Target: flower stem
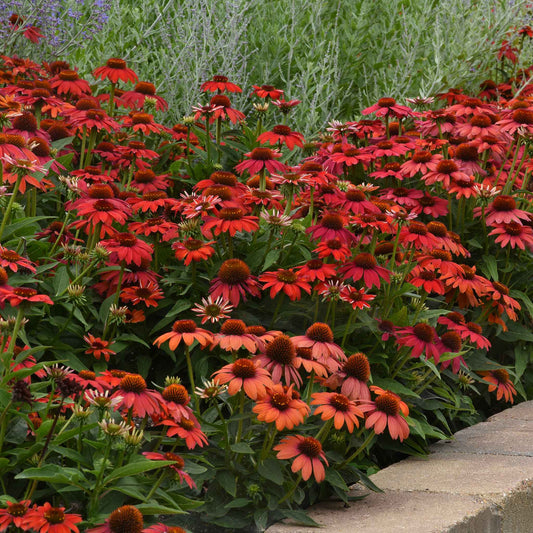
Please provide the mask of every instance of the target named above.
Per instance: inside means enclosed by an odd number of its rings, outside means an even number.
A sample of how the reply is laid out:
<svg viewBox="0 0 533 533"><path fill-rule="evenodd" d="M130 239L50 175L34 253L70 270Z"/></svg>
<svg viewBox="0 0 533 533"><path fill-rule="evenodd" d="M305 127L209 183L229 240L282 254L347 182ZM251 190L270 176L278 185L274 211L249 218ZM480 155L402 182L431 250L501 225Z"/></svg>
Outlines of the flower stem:
<svg viewBox="0 0 533 533"><path fill-rule="evenodd" d="M6 224L10 218L11 211L17 195L20 184L22 180L22 175L23 174L19 173L16 181L3 218L2 222L0 226L0 239L1 241Z"/></svg>
<svg viewBox="0 0 533 533"><path fill-rule="evenodd" d="M374 430L371 430L368 436L360 447L351 455L341 463L339 464L337 468L339 469L346 465L350 463L367 448L373 438L374 438L375 434Z"/></svg>

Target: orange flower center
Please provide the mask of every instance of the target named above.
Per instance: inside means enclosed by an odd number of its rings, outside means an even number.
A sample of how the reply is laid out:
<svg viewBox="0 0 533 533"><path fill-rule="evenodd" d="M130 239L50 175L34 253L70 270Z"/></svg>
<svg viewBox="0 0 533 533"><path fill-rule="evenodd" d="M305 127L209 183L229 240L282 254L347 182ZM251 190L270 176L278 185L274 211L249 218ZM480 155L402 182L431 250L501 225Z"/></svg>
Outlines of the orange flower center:
<svg viewBox="0 0 533 533"><path fill-rule="evenodd" d="M30 288L22 287L18 287L13 290L14 294L21 297L28 298L29 298L36 295L37 294L37 290Z"/></svg>
<svg viewBox="0 0 533 533"><path fill-rule="evenodd" d="M200 240L192 238L189 238L184 244L185 248L190 251L194 251L198 250L202 247L204 243Z"/></svg>
<svg viewBox="0 0 533 533"><path fill-rule="evenodd" d="M163 390L162 395L165 400L173 402L180 405L187 405L189 402L189 395L186 388L182 385L178 384L171 384Z"/></svg>
<svg viewBox="0 0 533 533"><path fill-rule="evenodd" d="M216 106L221 106L225 108L227 108L231 107L231 102L229 98L227 96L219 94L212 97L210 101L210 104Z"/></svg>
<svg viewBox="0 0 533 533"><path fill-rule="evenodd" d="M211 195L219 196L221 199L226 201L231 200L233 194L231 188L220 184L216 184L203 190L202 196L206 196Z"/></svg>
<svg viewBox="0 0 533 533"><path fill-rule="evenodd" d="M413 154L412 158L411 158L413 162L418 163L426 163L430 161L432 157L431 153L427 151L418 151Z"/></svg>
<svg viewBox="0 0 533 533"><path fill-rule="evenodd" d="M492 123L491 118L484 114L477 114L479 115L474 115L470 120L471 125L476 126L481 128L485 128L489 127Z"/></svg>
<svg viewBox="0 0 533 533"><path fill-rule="evenodd" d="M271 149L267 148L263 148L259 147L260 148L254 148L251 153L250 158L253 160L261 160L263 161L270 160L274 159L273 153Z"/></svg>
<svg viewBox="0 0 533 533"><path fill-rule="evenodd" d="M93 199L106 199L113 198L114 194L112 189L109 185L103 184L94 184L89 187L88 192L88 196Z"/></svg>
<svg viewBox="0 0 533 533"><path fill-rule="evenodd" d="M533 124L533 112L527 109L518 109L512 112L512 119L516 122L522 124Z"/></svg>
<svg viewBox="0 0 533 533"><path fill-rule="evenodd" d="M258 325L253 325L251 326L247 326L245 330L245 333L254 335L259 336L260 336L266 333L266 329L262 326Z"/></svg>
<svg viewBox="0 0 533 533"><path fill-rule="evenodd" d="M360 352L350 356L343 364L343 370L348 376L356 379L363 382L367 382L370 377L370 365L368 359L365 354Z"/></svg>
<svg viewBox="0 0 533 533"><path fill-rule="evenodd" d="M136 508L129 505L125 505L115 510L109 515L108 524L112 533L141 533L143 526L143 514Z"/></svg>
<svg viewBox="0 0 533 533"><path fill-rule="evenodd" d="M355 265L361 268L367 269L371 269L377 266L377 262L375 258L372 254L363 252L357 255L354 259Z"/></svg>
<svg viewBox="0 0 533 533"><path fill-rule="evenodd" d="M482 329L480 325L476 323L472 322L468 322L467 324L466 322L466 327L471 331L479 335L480 334L482 333Z"/></svg>
<svg viewBox="0 0 533 533"><path fill-rule="evenodd" d="M75 81L79 79L77 72L70 70L62 70L58 75L59 79L63 81Z"/></svg>
<svg viewBox="0 0 533 533"><path fill-rule="evenodd" d="M166 452L164 455L165 460L169 460L175 461L176 465L175 465L178 469L182 470L185 464L185 463L182 457L178 455L171 452Z"/></svg>
<svg viewBox="0 0 533 533"><path fill-rule="evenodd" d="M331 398L329 403L332 407L338 411L344 412L349 411L350 401L345 395L341 394L334 394Z"/></svg>
<svg viewBox="0 0 533 533"><path fill-rule="evenodd" d="M427 226L428 231L432 234L438 237L445 237L447 234L447 229L445 225L443 223L435 221L430 221Z"/></svg>
<svg viewBox="0 0 533 533"><path fill-rule="evenodd" d="M127 247L132 247L136 244L137 240L137 238L132 234L126 232L124 233L120 233L115 236L116 241L122 246Z"/></svg>
<svg viewBox="0 0 533 533"><path fill-rule="evenodd" d="M464 279L469 280L473 280L475 276L475 270L469 266L467 265L462 264L461 266L463 269L464 273L463 275Z"/></svg>
<svg viewBox="0 0 533 533"><path fill-rule="evenodd" d="M452 160L447 159L443 159L437 164L436 171L441 174L445 174L449 175L453 173L458 171L458 167L456 163Z"/></svg>
<svg viewBox="0 0 533 533"><path fill-rule="evenodd" d="M146 201L156 201L162 199L168 198L168 196L166 192L162 191L154 191L152 192L148 192L143 194L142 199Z"/></svg>
<svg viewBox="0 0 533 533"><path fill-rule="evenodd" d="M281 411L286 410L289 406L291 399L287 394L281 393L274 393L271 397L270 401L271 405Z"/></svg>
<svg viewBox="0 0 533 533"><path fill-rule="evenodd" d="M8 503L7 511L11 516L18 517L24 516L27 510L27 507L22 503L16 503L10 504Z"/></svg>
<svg viewBox="0 0 533 533"><path fill-rule="evenodd" d="M179 333L194 333L196 329L196 325L194 321L189 319L182 319L184 320L179 320L174 323L172 328L174 332Z"/></svg>
<svg viewBox="0 0 533 533"><path fill-rule="evenodd" d="M86 115L88 119L100 121L104 119L105 117L105 113L103 110L95 109L91 109L87 111Z"/></svg>
<svg viewBox="0 0 533 533"><path fill-rule="evenodd" d="M421 235L425 235L428 233L428 229L424 223L420 222L411 222L408 227L409 228L409 232L414 234Z"/></svg>
<svg viewBox="0 0 533 533"><path fill-rule="evenodd" d="M134 176L134 180L138 183L150 183L156 179L156 175L152 170L146 169L148 170L140 170L136 172Z"/></svg>
<svg viewBox="0 0 533 533"><path fill-rule="evenodd" d="M318 322L313 324L308 328L306 332L306 336L310 339L316 342L333 343L334 337L331 329L328 324Z"/></svg>
<svg viewBox="0 0 533 533"><path fill-rule="evenodd" d="M6 270L2 267L0 267L0 286L6 284L8 280L8 275Z"/></svg>
<svg viewBox="0 0 533 533"><path fill-rule="evenodd" d="M246 359L238 359L233 363L232 368L233 373L236 378L247 379L253 378L256 374L256 368L252 360Z"/></svg>
<svg viewBox="0 0 533 533"><path fill-rule="evenodd" d="M496 378L499 383L504 384L509 382L510 380L508 371L505 369L496 369L491 372L492 376Z"/></svg>
<svg viewBox="0 0 533 533"><path fill-rule="evenodd" d="M241 208L235 207L233 208L222 208L218 215L220 219L232 221L230 220L241 220L244 216L244 212Z"/></svg>
<svg viewBox="0 0 533 533"><path fill-rule="evenodd" d="M37 121L34 115L28 112L24 112L21 116L16 117L13 121L13 128L20 130L27 131L35 131L37 128Z"/></svg>
<svg viewBox="0 0 533 533"><path fill-rule="evenodd" d="M229 259L222 264L218 274L218 276L222 282L231 285L236 285L245 282L250 276L250 269L242 260L236 259Z"/></svg>
<svg viewBox="0 0 533 533"><path fill-rule="evenodd" d="M151 124L152 122L152 115L145 113L134 113L132 116L132 123L135 124Z"/></svg>
<svg viewBox="0 0 533 533"><path fill-rule="evenodd" d="M380 98L377 103L380 107L388 107L388 108L392 107L396 105L396 100L392 98L388 97L383 97L385 98Z"/></svg>
<svg viewBox="0 0 533 533"><path fill-rule="evenodd" d="M182 418L178 423L178 425L187 431L191 431L195 426L194 427L194 422L188 419L184 418Z"/></svg>
<svg viewBox="0 0 533 533"><path fill-rule="evenodd" d="M246 327L245 323L241 320L237 319L228 319L223 323L219 332L225 335L233 335L240 336L246 334Z"/></svg>
<svg viewBox="0 0 533 533"><path fill-rule="evenodd" d="M64 522L65 516L64 512L59 508L52 507L44 513L44 516L47 521L51 524L59 524Z"/></svg>
<svg viewBox="0 0 533 533"><path fill-rule="evenodd" d="M434 337L434 332L432 328L428 324L424 323L417 323L413 328L413 332L417 338L426 343L432 342Z"/></svg>
<svg viewBox="0 0 533 533"><path fill-rule="evenodd" d="M312 360L312 350L311 348L303 347L299 347L296 349L296 353L299 358L307 360Z"/></svg>
<svg viewBox="0 0 533 533"><path fill-rule="evenodd" d="M129 374L125 371L117 369L112 369L111 371L110 369L110 374L115 378L122 378Z"/></svg>
<svg viewBox="0 0 533 533"><path fill-rule="evenodd" d="M400 402L397 397L390 392L386 391L375 399L375 403L378 410L385 413L389 416L398 416L400 409Z"/></svg>
<svg viewBox="0 0 533 533"><path fill-rule="evenodd" d="M284 135L286 136L291 134L291 130L289 126L283 125L277 125L272 128L273 133L280 135Z"/></svg>
<svg viewBox="0 0 533 533"><path fill-rule="evenodd" d="M134 91L145 95L155 95L156 91L155 87L156 86L151 83L147 82L139 82L135 87Z"/></svg>
<svg viewBox="0 0 533 533"><path fill-rule="evenodd" d="M457 146L455 150L455 157L463 161L478 161L478 152L476 147L467 143L462 143Z"/></svg>
<svg viewBox="0 0 533 533"><path fill-rule="evenodd" d="M458 332L452 331L448 331L441 336L441 340L449 352L457 352L461 349L462 341L461 337Z"/></svg>
<svg viewBox="0 0 533 533"><path fill-rule="evenodd" d="M513 211L516 207L516 202L513 197L506 195L502 195L495 198L492 204L493 209L497 211Z"/></svg>
<svg viewBox="0 0 533 533"><path fill-rule="evenodd" d="M276 276L277 280L283 282L283 283L292 284L296 282L298 278L296 274L293 272L289 270L284 270L282 269L276 273Z"/></svg>
<svg viewBox="0 0 533 533"><path fill-rule="evenodd" d="M233 173L225 171L216 171L211 174L210 179L214 182L218 184L229 186L231 187L237 185L237 177Z"/></svg>
<svg viewBox="0 0 533 533"><path fill-rule="evenodd" d="M321 454L322 450L322 446L320 442L316 439L312 437L306 437L299 442L297 446L300 453L310 458L316 458Z"/></svg>
<svg viewBox="0 0 533 533"><path fill-rule="evenodd" d="M308 162L304 162L300 167L300 171L308 173L309 172L319 172L323 171L323 167L320 163L309 161Z"/></svg>
<svg viewBox="0 0 533 533"><path fill-rule="evenodd" d="M501 283L496 281L493 281L492 284L497 291L505 295L509 295L509 291L508 287Z"/></svg>
<svg viewBox="0 0 533 533"><path fill-rule="evenodd" d="M120 383L120 387L123 391L127 392L131 392L139 394L145 391L147 387L144 378L137 374L129 374L121 379Z"/></svg>
<svg viewBox="0 0 533 533"><path fill-rule="evenodd" d="M96 376L95 372L94 372L87 370L83 370L78 372L79 377L86 380L95 380Z"/></svg>
<svg viewBox="0 0 533 533"><path fill-rule="evenodd" d="M340 215L334 214L327 214L322 217L320 224L328 229L339 230L343 228L343 219Z"/></svg>
<svg viewBox="0 0 533 533"><path fill-rule="evenodd" d="M107 67L115 69L125 69L126 67L126 62L123 60L119 58L111 58L107 60L106 65Z"/></svg>
<svg viewBox="0 0 533 533"><path fill-rule="evenodd" d="M465 99L461 104L465 107L477 107L482 106L482 104L481 100L473 97L470 97Z"/></svg>
<svg viewBox="0 0 533 533"><path fill-rule="evenodd" d="M280 364L287 365L291 364L296 355L296 350L289 336L282 334L277 336L274 340L267 345L265 352L268 358Z"/></svg>
<svg viewBox="0 0 533 533"><path fill-rule="evenodd" d="M436 259L439 259L443 261L451 261L452 259L451 253L445 250L437 249L433 249L430 254L430 255Z"/></svg>

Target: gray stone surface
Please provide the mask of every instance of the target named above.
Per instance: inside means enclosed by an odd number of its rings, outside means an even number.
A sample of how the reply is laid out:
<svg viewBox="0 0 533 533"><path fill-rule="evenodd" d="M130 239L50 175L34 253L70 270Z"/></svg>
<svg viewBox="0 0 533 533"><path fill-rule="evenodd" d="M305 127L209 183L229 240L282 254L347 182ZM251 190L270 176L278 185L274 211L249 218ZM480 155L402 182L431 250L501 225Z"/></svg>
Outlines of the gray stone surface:
<svg viewBox="0 0 533 533"><path fill-rule="evenodd" d="M319 531L326 533L394 533L398 532L423 533L533 533L533 402L526 402L491 417L487 421L457 432L453 439L435 444L427 458L410 458L392 465L370 477L385 493L369 493L366 498L353 502L346 508L342 502L324 502L307 510L309 515L323 527ZM317 529L299 526L286 520L269 528L266 533L316 533ZM366 490L356 486L351 490L354 495L367 494Z"/></svg>

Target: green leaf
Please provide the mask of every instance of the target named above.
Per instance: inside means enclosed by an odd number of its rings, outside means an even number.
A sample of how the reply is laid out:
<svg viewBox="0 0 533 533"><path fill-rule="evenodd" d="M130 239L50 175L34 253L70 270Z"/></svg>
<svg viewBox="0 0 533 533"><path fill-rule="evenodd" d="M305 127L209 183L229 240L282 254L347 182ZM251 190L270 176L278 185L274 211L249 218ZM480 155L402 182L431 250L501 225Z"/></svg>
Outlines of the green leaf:
<svg viewBox="0 0 533 533"><path fill-rule="evenodd" d="M241 454L253 454L255 453L253 449L247 444L243 442L241 442L230 445L230 449L236 453Z"/></svg>
<svg viewBox="0 0 533 533"><path fill-rule="evenodd" d="M251 500L247 498L236 498L229 503L224 506L225 509L237 508L241 508L244 507L250 503L251 503Z"/></svg>
<svg viewBox="0 0 533 533"><path fill-rule="evenodd" d="M517 344L514 349L515 363L515 368L516 378L520 379L522 375L523 375L528 363L532 360L533 356L533 348L531 345L527 346L528 345Z"/></svg>
<svg viewBox="0 0 533 533"><path fill-rule="evenodd" d="M155 502L151 503L139 504L135 506L145 515L174 514L185 514L186 512L182 509L178 507L171 507L160 505Z"/></svg>
<svg viewBox="0 0 533 533"><path fill-rule="evenodd" d="M145 459L140 459L137 461L133 462L114 470L111 474L104 479L103 485L106 485L112 481L129 476L131 476L160 468L174 464L176 461L156 461Z"/></svg>
<svg viewBox="0 0 533 533"><path fill-rule="evenodd" d="M396 381L392 379L388 378L374 378L374 384L382 388L396 393L401 396L414 397L420 397L415 392Z"/></svg>
<svg viewBox="0 0 533 533"><path fill-rule="evenodd" d="M221 487L232 496L236 498L237 489L236 480L233 474L225 470L221 470L216 473L216 478Z"/></svg>
<svg viewBox="0 0 533 533"><path fill-rule="evenodd" d="M348 491L349 489L340 473L336 470L330 468L326 470L326 475L325 480L335 487L337 487L343 491Z"/></svg>
<svg viewBox="0 0 533 533"><path fill-rule="evenodd" d="M483 256L483 260L484 266L483 271L489 274L490 278L495 281L498 281L498 269L496 260L494 256L489 255Z"/></svg>
<svg viewBox="0 0 533 533"><path fill-rule="evenodd" d="M320 527L320 525L309 516L305 511L301 510L295 510L283 509L279 511L281 511L285 517L289 518L301 525L309 526L314 527Z"/></svg>
<svg viewBox="0 0 533 533"><path fill-rule="evenodd" d="M284 480L282 471L280 463L277 459L269 458L263 462L259 464L257 468L259 475L268 480L276 484L281 486Z"/></svg>
<svg viewBox="0 0 533 533"><path fill-rule="evenodd" d="M56 483L68 485L73 485L87 492L89 483L81 471L75 468L64 467L57 465L50 464L37 468L30 468L23 471L15 476L16 479L30 479L40 481L45 481L51 483Z"/></svg>

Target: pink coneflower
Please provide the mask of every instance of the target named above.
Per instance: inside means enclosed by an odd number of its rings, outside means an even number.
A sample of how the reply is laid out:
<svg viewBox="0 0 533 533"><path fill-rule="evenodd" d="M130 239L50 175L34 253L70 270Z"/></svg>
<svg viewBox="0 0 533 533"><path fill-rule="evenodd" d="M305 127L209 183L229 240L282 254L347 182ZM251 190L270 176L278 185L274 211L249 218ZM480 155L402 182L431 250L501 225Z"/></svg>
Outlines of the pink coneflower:
<svg viewBox="0 0 533 533"><path fill-rule="evenodd" d="M296 348L289 336L283 334L279 334L270 341L264 348L262 353L254 357L254 361L258 361L262 367L269 371L274 383L281 383L282 377L287 386L294 383L298 389L302 384L302 380L297 370L300 366L301 362L300 358L296 355Z"/></svg>
<svg viewBox="0 0 533 533"><path fill-rule="evenodd" d="M246 329L246 325L242 320L236 319L227 319L222 325L219 333L214 335L211 348L212 350L215 346L219 346L222 349L228 351L235 352L242 348L245 349L251 353L255 353L262 344L253 333L247 333Z"/></svg>
<svg viewBox="0 0 533 533"><path fill-rule="evenodd" d="M279 444L272 448L278 452L276 457L281 460L295 458L291 467L292 472L302 471L302 480L307 480L313 475L318 483L322 482L325 478L325 470L321 460L325 462L329 467L329 464L322 449L321 442L312 437L305 437L298 435L284 437Z"/></svg>
<svg viewBox="0 0 533 533"><path fill-rule="evenodd" d="M373 428L376 434L382 434L387 427L391 438L400 440L400 443L409 436L409 428L404 416L409 416L409 408L400 398L397 394L382 389L376 386L369 387L378 396L373 402L359 405L360 410L366 413L365 427L368 429Z"/></svg>
<svg viewBox="0 0 533 533"><path fill-rule="evenodd" d="M533 250L533 229L529 226L522 225L514 221L512 222L499 224L493 223L494 228L488 235L497 235L495 242L500 244L502 248L509 245L514 249L516 246L524 251L527 246L528 249Z"/></svg>
<svg viewBox="0 0 533 533"><path fill-rule="evenodd" d="M148 389L144 378L138 374L126 374L120 381L118 389L110 398L123 397L117 407L127 410L132 409L133 414L142 418L147 416L159 415L163 411L164 401L160 393L154 390Z"/></svg>
<svg viewBox="0 0 533 533"><path fill-rule="evenodd" d="M246 300L247 294L258 297L260 294L260 288L255 276L252 276L249 268L244 261L237 259L229 259L222 264L218 272L218 276L211 281L210 295L214 298L221 296L235 307L239 304L240 299Z"/></svg>
<svg viewBox="0 0 533 533"><path fill-rule="evenodd" d="M438 244L437 238L429 232L428 228L424 223L417 221L413 221L401 228L399 236L399 241L405 248L412 247L417 250L432 249Z"/></svg>
<svg viewBox="0 0 533 533"><path fill-rule="evenodd" d="M332 371L336 371L339 367L339 361L344 361L346 356L340 346L334 343L334 338L333 333L329 325L320 322L316 322L307 329L305 335L292 337L292 341L297 348L310 348L313 358Z"/></svg>
<svg viewBox="0 0 533 533"><path fill-rule="evenodd" d="M387 188L382 190L379 196L381 199L393 201L400 206L411 209L416 207L420 198L424 196L424 192L416 189L410 189L403 187L397 187L395 188Z"/></svg>
<svg viewBox="0 0 533 533"><path fill-rule="evenodd" d="M515 222L522 225L522 220L528 221L530 214L526 211L521 210L516 208L516 200L511 196L505 195L501 195L496 197L486 209L485 212L485 224L490 227L494 224L498 224ZM482 212L481 206L474 208L474 216L479 217Z"/></svg>
<svg viewBox="0 0 533 533"><path fill-rule="evenodd" d="M423 213L423 214L428 215L434 218L437 218L448 214L448 200L436 196L432 196L426 193L423 196L417 199L418 203L417 207L413 207L413 211L419 215Z"/></svg>
<svg viewBox="0 0 533 533"><path fill-rule="evenodd" d="M214 381L219 385L228 384L228 395L235 395L242 389L247 396L253 400L264 397L266 393L266 388L272 388L274 384L271 379L269 372L265 369L259 367L257 363L249 359L238 359L234 362L226 365L213 374Z"/></svg>
<svg viewBox="0 0 533 533"><path fill-rule="evenodd" d="M433 357L436 363L438 363L440 356L443 352L443 347L434 328L426 323L421 322L413 326L398 329L396 343L401 346L406 346L412 348L410 355L414 358L420 357L424 353L427 359Z"/></svg>
<svg viewBox="0 0 533 533"><path fill-rule="evenodd" d="M393 116L398 118L402 118L413 114L412 110L406 106L402 106L397 104L395 99L387 97L379 99L377 103L361 111L361 114L366 115L373 113L378 117L389 117Z"/></svg>
<svg viewBox="0 0 533 533"><path fill-rule="evenodd" d="M427 186L438 182L442 183L445 188L449 187L452 179L468 178L468 174L459 169L458 163L450 159L441 159L435 168L435 169L425 174L421 178Z"/></svg>
<svg viewBox="0 0 533 533"><path fill-rule="evenodd" d="M459 332L462 339L469 341L474 344L480 349L488 350L491 346L491 342L487 338L482 335L482 329L480 325L476 323L472 322L466 322Z"/></svg>
<svg viewBox="0 0 533 533"><path fill-rule="evenodd" d="M433 154L428 151L416 151L408 161L402 164L401 169L401 173L406 177L413 177L419 172L423 175L431 171L435 171L439 162L443 157L439 154Z"/></svg>

